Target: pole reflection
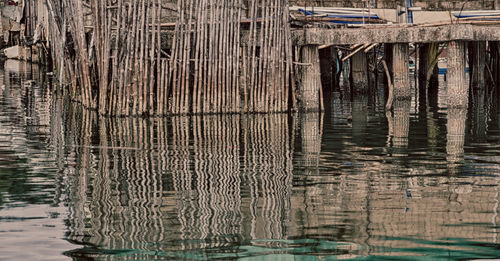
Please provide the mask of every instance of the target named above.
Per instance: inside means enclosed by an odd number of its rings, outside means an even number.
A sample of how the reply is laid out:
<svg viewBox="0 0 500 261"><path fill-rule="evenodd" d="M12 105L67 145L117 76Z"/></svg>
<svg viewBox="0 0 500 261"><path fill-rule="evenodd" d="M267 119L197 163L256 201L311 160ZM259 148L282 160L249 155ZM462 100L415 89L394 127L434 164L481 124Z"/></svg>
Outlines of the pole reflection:
<svg viewBox="0 0 500 261"><path fill-rule="evenodd" d="M75 155L75 175L72 179L71 190L71 219L69 239L87 245L104 246L111 249L142 249L145 242L157 242L163 251L232 246L243 240L268 239L286 239L291 202L293 140L290 136L295 132L290 127L288 115L219 116L175 117L168 119L112 119L98 118L93 112L75 110L66 123L67 131L76 133L71 154Z"/></svg>
<svg viewBox="0 0 500 261"><path fill-rule="evenodd" d="M470 251L479 244L495 251L498 246L498 186L499 182L498 149L494 143L477 143L476 135L484 131L486 141L498 139L498 100L493 107L486 93L484 105L488 115L480 116L480 108L472 107L467 121L467 109L449 108L446 114L435 111L426 115L427 119L414 119L408 102L396 101L388 119L362 98L336 98L334 116L313 113L298 115L220 115L162 118L104 118L51 95L50 88L23 87L29 80L14 74L1 73L0 77L9 78L20 85L5 86L0 93L0 164L10 164L8 170L2 169L0 211L5 209L9 200L19 200L23 204L51 204L59 207L54 215L61 215L61 235L74 250L63 253L75 259L135 260L154 259L209 259L216 253L228 258L284 252L283 258L304 254L320 257L350 258L383 255L390 251L411 255L420 254L431 256L466 249ZM31 228L18 221L28 238L40 227ZM415 131L416 122L426 124L421 132ZM12 223L0 221L6 228ZM56 230L47 226L44 231Z"/></svg>

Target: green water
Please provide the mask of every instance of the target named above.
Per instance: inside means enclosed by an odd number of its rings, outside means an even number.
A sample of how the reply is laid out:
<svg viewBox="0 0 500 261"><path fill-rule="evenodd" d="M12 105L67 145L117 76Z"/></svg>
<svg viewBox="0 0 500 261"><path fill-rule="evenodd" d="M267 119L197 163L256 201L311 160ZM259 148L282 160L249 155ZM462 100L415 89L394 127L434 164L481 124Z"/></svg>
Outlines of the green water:
<svg viewBox="0 0 500 261"><path fill-rule="evenodd" d="M0 72L0 260L343 260L460 260L500 258L500 218L498 214L500 195L500 103L488 93L473 93L469 110L447 110L443 103L446 83L442 81L439 103L424 107L414 101L396 102L394 114L386 114L382 102L383 94L379 92L369 98L352 97L345 91L336 92L327 104L326 114L289 114L154 118L150 119L129 118L111 119L101 118L55 95L52 81L40 69L9 60Z"/></svg>

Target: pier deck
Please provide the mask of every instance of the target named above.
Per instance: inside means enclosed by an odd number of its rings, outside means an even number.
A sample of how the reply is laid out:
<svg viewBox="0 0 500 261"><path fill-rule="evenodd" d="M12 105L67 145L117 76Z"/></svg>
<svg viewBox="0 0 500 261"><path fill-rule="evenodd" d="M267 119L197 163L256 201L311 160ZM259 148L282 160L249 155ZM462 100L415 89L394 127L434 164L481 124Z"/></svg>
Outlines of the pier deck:
<svg viewBox="0 0 500 261"><path fill-rule="evenodd" d="M309 28L299 29L292 31L292 37L294 45L323 45L327 44L352 45L362 43L419 43L444 42L461 40L466 41L500 41L500 25L483 25L461 24L453 24L451 25L429 26L376 26L360 28L331 29L319 28Z"/></svg>

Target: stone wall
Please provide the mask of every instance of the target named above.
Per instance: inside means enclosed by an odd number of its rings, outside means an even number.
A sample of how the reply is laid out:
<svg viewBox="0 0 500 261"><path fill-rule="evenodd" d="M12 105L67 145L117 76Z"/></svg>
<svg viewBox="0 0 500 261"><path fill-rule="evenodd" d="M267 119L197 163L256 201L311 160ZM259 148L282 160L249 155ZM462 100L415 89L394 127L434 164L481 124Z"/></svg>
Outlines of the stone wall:
<svg viewBox="0 0 500 261"><path fill-rule="evenodd" d="M459 0L414 0L415 6L423 7L428 10L460 10L465 3L464 10L491 9L495 9L495 2L497 2L497 7L499 7L498 0L471 0L467 1ZM311 6L336 7L363 7L363 0L291 0L290 5ZM399 5L404 6L404 0L371 0L371 4L373 8L395 8Z"/></svg>

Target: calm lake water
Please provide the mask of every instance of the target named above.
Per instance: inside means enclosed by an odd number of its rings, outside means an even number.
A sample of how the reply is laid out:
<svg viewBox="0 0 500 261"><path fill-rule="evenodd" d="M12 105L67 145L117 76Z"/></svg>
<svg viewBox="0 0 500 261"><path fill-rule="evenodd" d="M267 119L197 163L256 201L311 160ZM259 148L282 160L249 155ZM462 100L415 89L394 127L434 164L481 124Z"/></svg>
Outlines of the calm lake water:
<svg viewBox="0 0 500 261"><path fill-rule="evenodd" d="M385 114L381 92L369 98L352 97L344 91L334 93L325 114L283 114L238 116L175 117L160 119L106 119L54 95L53 83L38 68L8 60L0 71L0 260L332 260L343 259L366 260L462 260L500 257L500 119L499 101L487 92L472 94L470 110L447 110L443 104L446 83L441 81L440 99L433 106L421 107L416 101L397 102L393 114Z"/></svg>

